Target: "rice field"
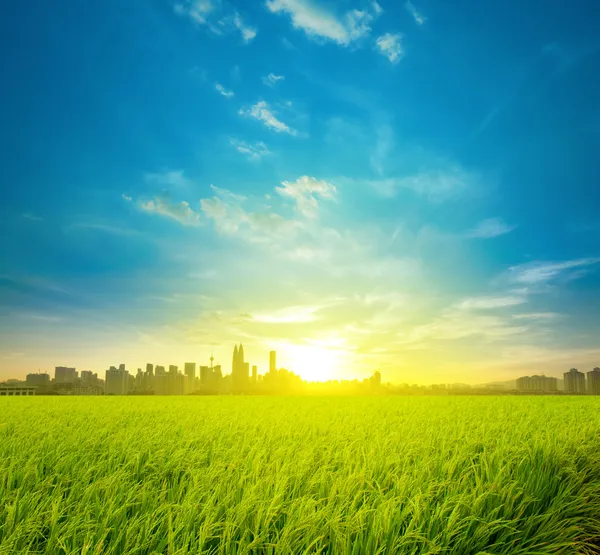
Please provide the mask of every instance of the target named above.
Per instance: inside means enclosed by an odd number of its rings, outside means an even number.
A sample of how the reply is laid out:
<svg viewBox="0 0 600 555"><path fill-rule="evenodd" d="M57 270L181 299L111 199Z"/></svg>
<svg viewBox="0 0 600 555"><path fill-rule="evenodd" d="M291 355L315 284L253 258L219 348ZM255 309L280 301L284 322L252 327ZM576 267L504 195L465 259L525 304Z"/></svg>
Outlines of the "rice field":
<svg viewBox="0 0 600 555"><path fill-rule="evenodd" d="M0 553L97 554L273 553L430 554L600 554L600 397L427 397L423 398L213 397L30 397L0 398Z"/></svg>

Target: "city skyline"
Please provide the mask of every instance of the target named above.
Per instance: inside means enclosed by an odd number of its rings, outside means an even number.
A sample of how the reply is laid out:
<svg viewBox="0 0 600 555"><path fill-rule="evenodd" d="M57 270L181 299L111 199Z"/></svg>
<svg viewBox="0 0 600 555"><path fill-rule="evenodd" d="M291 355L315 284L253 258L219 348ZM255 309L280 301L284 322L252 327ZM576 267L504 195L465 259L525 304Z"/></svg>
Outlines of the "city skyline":
<svg viewBox="0 0 600 555"><path fill-rule="evenodd" d="M198 378L203 385L211 381L210 375L216 370L219 380L226 378L230 381L230 393L243 393L250 382L255 384L269 374L274 375L280 370L291 373L307 383L320 383L344 381L363 381L372 378L374 372L382 379L379 369L366 371L366 377L348 376L323 380L310 380L303 377L301 372L296 372L294 368L279 367L277 363L277 351L269 350L268 362L263 366L246 359L243 344L234 344L230 367L216 363L212 351L209 360L211 365L204 365L200 362L185 361L182 365L176 364L163 365L149 362L137 367L137 375L133 371L136 365L129 367L124 363L120 363L118 367L112 366L106 371L107 383L109 374L119 372L118 379L124 378L125 371L131 378L138 378L141 374L153 376L165 375L179 376L183 381L176 387L182 392L190 393L189 388ZM515 382L515 390L526 392L555 392L559 389L567 392L600 394L600 367L595 367L580 372L576 367L562 373L562 377L548 376L544 373L515 377L505 383ZM52 381L56 383L72 383L78 379L85 382L92 378L96 381L101 378L90 369L82 370L80 377L75 366L54 366L55 377ZM464 383L456 382L443 385L475 387L489 385L498 385L493 382ZM39 381L34 376L49 378L49 372L43 372L39 368L36 372L28 372L26 377L34 382ZM418 382L412 384L418 386L438 386L438 384ZM19 380L13 376L10 381L14 382ZM399 385L389 380L389 385ZM184 386L183 377L188 384ZM558 388L559 380L563 386ZM46 383L45 379L39 383Z"/></svg>
<svg viewBox="0 0 600 555"><path fill-rule="evenodd" d="M598 171L600 143L599 2L576 0L573 7L555 0L543 3L422 0L409 3L386 0L259 0L107 2L70 3L59 10L51 3L38 3L34 19L26 2L9 2L0 17L1 71L6 84L0 109L3 160L0 196L0 380L63 362L99 371L108 353L131 368L142 358L155 361L196 360L211 352L224 366L230 363L229 337L243 342L246 361L264 361L276 349L281 366L293 368L306 380L366 378L377 368L393 383L482 383L541 373L561 375L565 368L594 368L600 358L600 238Z"/></svg>

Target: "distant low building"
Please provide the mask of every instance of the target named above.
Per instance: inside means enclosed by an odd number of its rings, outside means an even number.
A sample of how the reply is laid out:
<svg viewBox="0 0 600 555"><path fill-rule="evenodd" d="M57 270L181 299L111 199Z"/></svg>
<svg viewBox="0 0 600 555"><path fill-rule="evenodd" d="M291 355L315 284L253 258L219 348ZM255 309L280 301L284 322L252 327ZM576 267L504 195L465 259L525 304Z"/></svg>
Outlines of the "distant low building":
<svg viewBox="0 0 600 555"><path fill-rule="evenodd" d="M553 377L547 377L544 375L535 375L531 376L525 376L516 380L517 390L521 392L542 393L552 393L558 391L557 379Z"/></svg>
<svg viewBox="0 0 600 555"><path fill-rule="evenodd" d="M56 384L64 384L68 383L70 384L74 383L77 379L77 372L75 368L59 366L55 367L55 375L54 379Z"/></svg>
<svg viewBox="0 0 600 555"><path fill-rule="evenodd" d="M35 395L36 387L29 386L25 385L14 385L0 385L0 396L31 396Z"/></svg>
<svg viewBox="0 0 600 555"><path fill-rule="evenodd" d="M31 373L26 375L26 385L31 387L46 388L50 387L50 376L46 373Z"/></svg>

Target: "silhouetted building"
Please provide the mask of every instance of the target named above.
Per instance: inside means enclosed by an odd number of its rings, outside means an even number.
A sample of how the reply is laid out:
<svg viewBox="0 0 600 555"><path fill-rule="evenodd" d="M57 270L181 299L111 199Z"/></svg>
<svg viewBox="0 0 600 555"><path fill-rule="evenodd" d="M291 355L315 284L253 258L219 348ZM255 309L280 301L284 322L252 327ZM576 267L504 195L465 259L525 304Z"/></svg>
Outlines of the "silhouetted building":
<svg viewBox="0 0 600 555"><path fill-rule="evenodd" d="M158 365L155 368L155 374L156 376L163 375L166 373L165 368L164 366Z"/></svg>
<svg viewBox="0 0 600 555"><path fill-rule="evenodd" d="M587 385L588 393L592 395L600 395L600 368L596 367L591 371L587 373Z"/></svg>
<svg viewBox="0 0 600 555"><path fill-rule="evenodd" d="M200 382L201 386L205 386L208 385L210 368L207 366L200 366L199 371Z"/></svg>
<svg viewBox="0 0 600 555"><path fill-rule="evenodd" d="M50 376L46 373L31 373L26 375L26 385L31 387L46 388L50 387Z"/></svg>
<svg viewBox="0 0 600 555"><path fill-rule="evenodd" d="M232 371L231 375L232 383L232 391L235 393L244 391L247 386L249 378L249 364L244 359L244 351L243 346L241 343L238 349L237 344L234 348L232 363Z"/></svg>
<svg viewBox="0 0 600 555"><path fill-rule="evenodd" d="M547 377L544 375L535 375L531 376L525 376L516 380L517 389L521 392L540 393L549 393L558 391L557 383L557 379L553 377Z"/></svg>
<svg viewBox="0 0 600 555"><path fill-rule="evenodd" d="M75 368L56 366L55 369L55 377L54 379L57 384L71 384L75 382L77 378L77 373Z"/></svg>
<svg viewBox="0 0 600 555"><path fill-rule="evenodd" d="M196 363L190 362L184 363L184 373L187 378L187 392L192 392L195 388Z"/></svg>
<svg viewBox="0 0 600 555"><path fill-rule="evenodd" d="M276 351L270 351L269 356L269 372L275 372L277 371L276 358Z"/></svg>
<svg viewBox="0 0 600 555"><path fill-rule="evenodd" d="M99 385L99 379L97 374L89 370L85 370L81 372L80 379L80 385L84 387L95 387Z"/></svg>
<svg viewBox="0 0 600 555"><path fill-rule="evenodd" d="M381 375L379 371L376 371L370 379L370 384L372 388L379 388L381 385Z"/></svg>
<svg viewBox="0 0 600 555"><path fill-rule="evenodd" d="M158 395L182 395L186 393L185 388L185 376L177 371L177 366L171 365L168 373L160 373L155 376L155 383L154 392Z"/></svg>
<svg viewBox="0 0 600 555"><path fill-rule="evenodd" d="M148 363L146 365L146 374L149 375L153 375L153 369L154 371L153 364L149 363Z"/></svg>
<svg viewBox="0 0 600 555"><path fill-rule="evenodd" d="M129 372L125 369L123 364L118 369L112 366L106 371L105 384L105 393L108 395L125 395L128 393L129 383Z"/></svg>
<svg viewBox="0 0 600 555"><path fill-rule="evenodd" d="M585 384L585 375L581 372L574 368L565 373L564 374L564 389L566 393L579 394L584 394L586 389Z"/></svg>
<svg viewBox="0 0 600 555"><path fill-rule="evenodd" d="M257 367L258 366L254 365L252 367L252 383L255 384L256 384L257 380Z"/></svg>

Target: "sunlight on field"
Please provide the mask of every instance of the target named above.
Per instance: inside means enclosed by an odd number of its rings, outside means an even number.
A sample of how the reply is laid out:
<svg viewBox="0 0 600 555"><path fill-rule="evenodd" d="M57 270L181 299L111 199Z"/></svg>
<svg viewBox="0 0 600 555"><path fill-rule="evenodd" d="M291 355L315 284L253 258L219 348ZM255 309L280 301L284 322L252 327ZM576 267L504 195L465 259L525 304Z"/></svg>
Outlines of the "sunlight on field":
<svg viewBox="0 0 600 555"><path fill-rule="evenodd" d="M354 553L555 554L596 553L600 529L600 399L591 398L324 398L194 397L64 398L0 398L0 553L113 553Z"/></svg>

